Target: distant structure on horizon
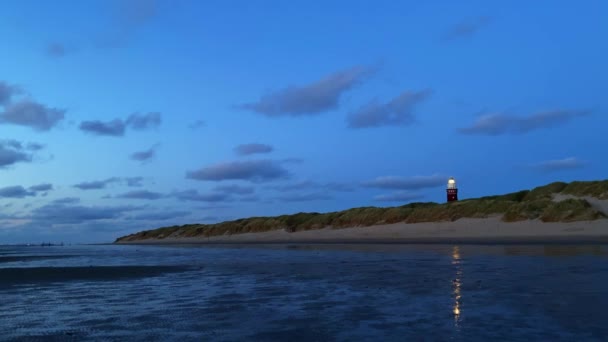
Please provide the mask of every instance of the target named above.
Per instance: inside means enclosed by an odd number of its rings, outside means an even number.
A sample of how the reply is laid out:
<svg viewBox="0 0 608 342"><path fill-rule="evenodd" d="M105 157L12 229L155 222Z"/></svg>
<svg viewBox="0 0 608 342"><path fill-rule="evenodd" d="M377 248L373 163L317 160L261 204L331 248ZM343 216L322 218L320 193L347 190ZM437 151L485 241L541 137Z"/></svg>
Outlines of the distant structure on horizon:
<svg viewBox="0 0 608 342"><path fill-rule="evenodd" d="M446 188L447 196L447 202L451 202L459 200L458 199L458 190L457 188L455 179L452 177L450 177L447 184L447 190Z"/></svg>

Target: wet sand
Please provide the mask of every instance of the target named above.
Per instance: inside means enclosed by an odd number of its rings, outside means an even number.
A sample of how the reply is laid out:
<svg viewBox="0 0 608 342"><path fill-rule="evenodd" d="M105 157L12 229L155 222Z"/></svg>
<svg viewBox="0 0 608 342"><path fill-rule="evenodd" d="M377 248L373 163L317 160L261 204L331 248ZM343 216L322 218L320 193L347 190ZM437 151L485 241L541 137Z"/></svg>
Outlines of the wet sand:
<svg viewBox="0 0 608 342"><path fill-rule="evenodd" d="M602 219L593 221L545 223L539 220L532 220L508 223L500 221L500 217L478 219L462 219L452 222L417 223L413 224L401 223L360 227L336 229L329 227L322 229L291 233L281 230L257 233L249 233L207 237L150 239L124 242L118 244L249 244L272 243L429 243L595 243L608 242L608 219Z"/></svg>

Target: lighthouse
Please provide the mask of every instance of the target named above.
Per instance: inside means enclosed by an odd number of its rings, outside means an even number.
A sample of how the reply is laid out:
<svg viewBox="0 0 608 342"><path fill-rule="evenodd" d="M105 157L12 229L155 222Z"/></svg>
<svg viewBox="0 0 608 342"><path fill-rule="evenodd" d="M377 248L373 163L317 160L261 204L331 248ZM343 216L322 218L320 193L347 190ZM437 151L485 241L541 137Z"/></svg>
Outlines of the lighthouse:
<svg viewBox="0 0 608 342"><path fill-rule="evenodd" d="M447 190L446 188L447 196L447 202L451 202L459 200L458 199L458 190L457 188L455 179L452 177L450 177L447 184Z"/></svg>

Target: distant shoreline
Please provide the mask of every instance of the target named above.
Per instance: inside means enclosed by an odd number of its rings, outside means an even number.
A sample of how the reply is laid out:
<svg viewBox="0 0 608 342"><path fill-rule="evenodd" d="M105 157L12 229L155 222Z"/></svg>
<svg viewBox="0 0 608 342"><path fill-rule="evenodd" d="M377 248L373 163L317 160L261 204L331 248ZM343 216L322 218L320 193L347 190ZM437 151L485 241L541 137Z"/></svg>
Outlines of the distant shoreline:
<svg viewBox="0 0 608 342"><path fill-rule="evenodd" d="M231 244L245 245L274 244L542 244L547 243L566 244L570 243L577 244L608 243L608 219L589 221L545 223L539 220L532 220L508 223L502 221L497 217L478 219L462 219L452 222L424 223L401 223L338 229L327 228L289 233L283 230L205 237L148 239L115 242L121 245L208 245Z"/></svg>

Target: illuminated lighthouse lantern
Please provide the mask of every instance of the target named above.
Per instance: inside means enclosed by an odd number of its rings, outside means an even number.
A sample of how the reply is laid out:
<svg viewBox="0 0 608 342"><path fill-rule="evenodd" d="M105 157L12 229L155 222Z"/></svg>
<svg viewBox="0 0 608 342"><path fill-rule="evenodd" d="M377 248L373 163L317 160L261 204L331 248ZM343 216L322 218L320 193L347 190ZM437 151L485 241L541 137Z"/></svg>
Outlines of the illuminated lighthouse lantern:
<svg viewBox="0 0 608 342"><path fill-rule="evenodd" d="M458 199L458 190L456 186L456 182L454 178L450 177L447 184L447 190L446 188L447 196L447 202L451 202L459 200Z"/></svg>

